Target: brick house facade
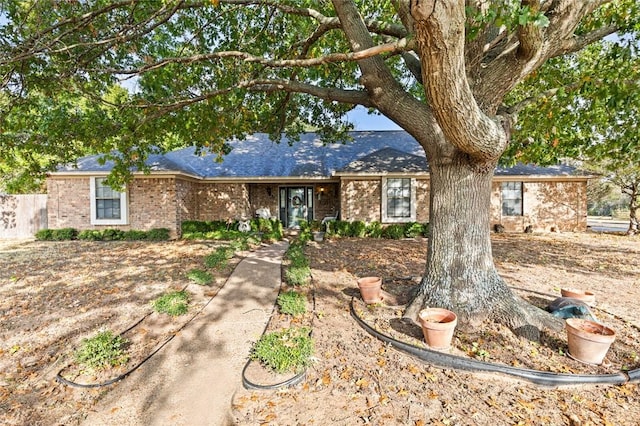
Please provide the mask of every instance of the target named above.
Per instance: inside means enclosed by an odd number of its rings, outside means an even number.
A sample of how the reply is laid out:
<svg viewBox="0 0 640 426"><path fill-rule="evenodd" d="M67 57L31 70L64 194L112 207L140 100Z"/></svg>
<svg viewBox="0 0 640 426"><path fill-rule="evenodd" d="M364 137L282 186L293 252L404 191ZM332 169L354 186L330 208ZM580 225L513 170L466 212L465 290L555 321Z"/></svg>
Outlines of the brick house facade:
<svg viewBox="0 0 640 426"><path fill-rule="evenodd" d="M191 148L149 158L150 174L137 173L121 194L104 187L101 180L110 172L110 165L101 165L96 156L79 160L77 166L52 173L47 180L47 197L48 227L53 228L73 227L79 230L113 228L146 230L154 228L168 228L174 237L180 236L181 222L188 220L221 220L250 218L265 210L288 226L295 226L299 221L335 217L345 220L379 221L384 224L414 221L424 223L429 221L429 201L430 183L427 164L421 147L404 132L353 132L354 142L346 145L326 145L318 141L314 134L307 134L292 146L285 144L275 145L263 135L229 143L234 148L220 165L207 156L196 156ZM518 166L496 171L491 198L491 224L500 224L508 231L522 232L530 224L535 230L586 231L586 185L588 177L571 174L571 169L563 166L548 168Z"/></svg>

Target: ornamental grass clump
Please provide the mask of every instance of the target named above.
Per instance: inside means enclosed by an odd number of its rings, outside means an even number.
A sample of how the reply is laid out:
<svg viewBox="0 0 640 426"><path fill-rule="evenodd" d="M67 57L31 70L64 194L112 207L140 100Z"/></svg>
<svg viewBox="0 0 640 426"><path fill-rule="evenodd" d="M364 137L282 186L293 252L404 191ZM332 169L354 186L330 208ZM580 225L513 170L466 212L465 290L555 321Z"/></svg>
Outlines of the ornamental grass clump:
<svg viewBox="0 0 640 426"><path fill-rule="evenodd" d="M196 284L201 285L206 285L210 284L213 279L212 274L206 271L198 269L192 269L187 273L187 277Z"/></svg>
<svg viewBox="0 0 640 426"><path fill-rule="evenodd" d="M179 316L187 313L188 309L188 295L186 291L173 291L165 294L159 297L152 302L153 309L159 313L165 313L171 316Z"/></svg>
<svg viewBox="0 0 640 426"><path fill-rule="evenodd" d="M128 363L129 357L124 349L128 341L119 335L115 335L109 330L104 330L92 337L83 339L79 348L75 353L75 357L76 361L92 370L102 370L106 368L119 366Z"/></svg>
<svg viewBox="0 0 640 426"><path fill-rule="evenodd" d="M312 353L313 355L313 342L310 336L310 329L306 327L294 327L282 330L265 334L257 341L252 350L251 355L251 359L259 361L263 365L278 373L283 373L292 372L297 373L301 371L310 364Z"/></svg>
<svg viewBox="0 0 640 426"><path fill-rule="evenodd" d="M234 253L234 249L228 246L219 247L205 258L205 264L208 268L221 269L227 266L229 260L233 257Z"/></svg>
<svg viewBox="0 0 640 426"><path fill-rule="evenodd" d="M279 307L281 313L294 316L302 314L306 312L306 303L305 296L295 291L291 290L280 294L277 299L277 303Z"/></svg>

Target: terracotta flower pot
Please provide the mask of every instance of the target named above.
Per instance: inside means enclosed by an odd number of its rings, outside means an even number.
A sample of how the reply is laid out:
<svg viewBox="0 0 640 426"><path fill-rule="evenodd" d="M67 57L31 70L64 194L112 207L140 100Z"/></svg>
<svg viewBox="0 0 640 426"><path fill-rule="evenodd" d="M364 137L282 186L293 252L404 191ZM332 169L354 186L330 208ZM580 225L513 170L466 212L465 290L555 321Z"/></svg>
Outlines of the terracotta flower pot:
<svg viewBox="0 0 640 426"><path fill-rule="evenodd" d="M615 334L614 330L595 322L577 318L570 318L565 321L570 356L577 360L590 364L600 365L601 364L615 338Z"/></svg>
<svg viewBox="0 0 640 426"><path fill-rule="evenodd" d="M357 280L358 286L360 290L361 296L364 302L368 304L378 303L382 301L381 287L382 281L381 277L364 277Z"/></svg>
<svg viewBox="0 0 640 426"><path fill-rule="evenodd" d="M420 311L418 315L418 319L422 328L423 334L426 342L428 346L434 349L449 349L457 322L457 316L454 312L440 308L428 308Z"/></svg>
<svg viewBox="0 0 640 426"><path fill-rule="evenodd" d="M595 295L593 292L572 288L562 288L561 293L562 297L568 297L577 299L582 301L590 305L595 304Z"/></svg>

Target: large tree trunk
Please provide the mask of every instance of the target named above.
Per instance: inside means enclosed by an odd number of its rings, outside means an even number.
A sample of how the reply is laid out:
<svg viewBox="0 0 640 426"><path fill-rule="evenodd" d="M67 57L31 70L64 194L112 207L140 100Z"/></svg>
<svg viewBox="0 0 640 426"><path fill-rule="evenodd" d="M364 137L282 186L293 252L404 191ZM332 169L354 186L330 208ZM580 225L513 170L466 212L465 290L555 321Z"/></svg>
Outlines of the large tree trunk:
<svg viewBox="0 0 640 426"><path fill-rule="evenodd" d="M492 170L479 171L462 155L458 160L447 164L430 166L431 191L430 210L430 233L425 274L418 291L405 311L405 316L415 321L418 311L425 307L444 307L457 313L462 327L473 327L487 318L505 324L517 333L531 339L538 340L540 329L547 327L558 328L562 325L550 315L514 295L499 275L494 265L490 236L490 205Z"/></svg>

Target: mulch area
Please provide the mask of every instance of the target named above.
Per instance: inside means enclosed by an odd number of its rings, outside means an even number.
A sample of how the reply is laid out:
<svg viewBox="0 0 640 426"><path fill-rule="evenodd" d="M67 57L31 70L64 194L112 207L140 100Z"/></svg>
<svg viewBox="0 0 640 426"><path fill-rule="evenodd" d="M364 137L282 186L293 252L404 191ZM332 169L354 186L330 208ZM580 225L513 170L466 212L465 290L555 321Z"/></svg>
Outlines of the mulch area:
<svg viewBox="0 0 640 426"><path fill-rule="evenodd" d="M401 307L362 304L355 280L359 277L374 275L383 277L383 290L400 296L417 283L424 268L426 245L424 240L377 240L337 239L308 245L306 252L311 259L317 305L314 332L316 360L302 385L277 391L246 391L233 398L237 424L390 424L463 424L485 425L508 424L629 424L629 418L640 418L637 383L616 386L590 385L549 389L498 374L472 373L431 366L392 348L363 331L350 316L349 307L353 298L359 312L379 330L417 346L425 347L419 326L398 327ZM618 337L603 366L586 365L568 357L565 333L548 335L539 343L528 341L495 324L485 324L473 332L456 332L450 354L513 366L567 374L609 373L640 366L638 355L640 349L637 310L629 300L640 300L640 249L637 238L598 234L547 234L537 235L501 234L493 236L494 257L499 271L523 298L542 305L559 295L561 286L593 290L599 305L594 311L598 318L616 330Z"/></svg>

